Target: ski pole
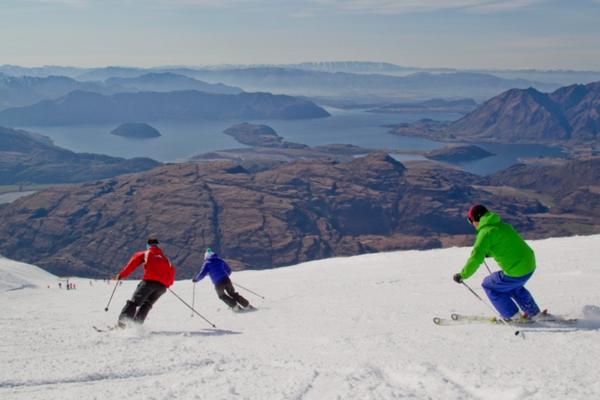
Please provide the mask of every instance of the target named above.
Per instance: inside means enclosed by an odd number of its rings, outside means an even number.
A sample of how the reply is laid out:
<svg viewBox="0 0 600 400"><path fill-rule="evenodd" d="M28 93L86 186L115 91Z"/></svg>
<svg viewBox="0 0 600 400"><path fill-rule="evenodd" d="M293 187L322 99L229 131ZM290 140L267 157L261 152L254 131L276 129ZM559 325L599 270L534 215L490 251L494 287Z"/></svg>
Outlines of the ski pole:
<svg viewBox="0 0 600 400"><path fill-rule="evenodd" d="M504 319L497 311L482 298L468 285L463 281L464 282L461 282L470 292L491 310L493 311L493 313L499 316L499 321L500 321L505 325L509 327L510 327L510 324L506 321ZM519 336L520 331L516 330L514 334Z"/></svg>
<svg viewBox="0 0 600 400"><path fill-rule="evenodd" d="M484 263L490 275L492 274L492 272L490 268L486 262L484 258Z"/></svg>
<svg viewBox="0 0 600 400"><path fill-rule="evenodd" d="M240 285L236 283L233 283L235 286L247 291L263 299L266 299L263 296L251 290Z"/></svg>
<svg viewBox="0 0 600 400"><path fill-rule="evenodd" d="M195 304L195 294L196 282L194 282L193 285L193 293L192 304L192 308L194 308ZM192 312L191 317L195 316L194 315Z"/></svg>
<svg viewBox="0 0 600 400"><path fill-rule="evenodd" d="M206 321L208 323L214 328L216 328L216 325L214 324L202 315L186 302L178 295L173 291L169 288L167 289L185 305L189 308L196 314Z"/></svg>
<svg viewBox="0 0 600 400"><path fill-rule="evenodd" d="M119 281L117 278L115 286L110 297L108 302L105 308L106 313L109 309L109 306L111 302L115 292L119 283Z"/></svg>

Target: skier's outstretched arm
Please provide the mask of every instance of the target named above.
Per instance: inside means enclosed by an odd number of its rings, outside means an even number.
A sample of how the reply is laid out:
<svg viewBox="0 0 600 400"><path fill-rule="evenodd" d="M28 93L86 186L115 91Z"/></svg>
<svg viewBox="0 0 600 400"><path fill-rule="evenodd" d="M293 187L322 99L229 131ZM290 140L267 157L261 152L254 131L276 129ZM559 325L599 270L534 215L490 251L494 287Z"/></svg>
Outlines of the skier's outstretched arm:
<svg viewBox="0 0 600 400"><path fill-rule="evenodd" d="M144 262L144 258L145 252L136 252L132 257L126 266L120 272L117 277L119 279L124 279L128 277L136 268Z"/></svg>
<svg viewBox="0 0 600 400"><path fill-rule="evenodd" d="M482 233L478 235L470 256L465 265L460 273L462 279L467 279L473 275L484 261L485 257L489 250L489 240L487 231Z"/></svg>
<svg viewBox="0 0 600 400"><path fill-rule="evenodd" d="M200 270L197 275L193 278L193 282L197 282L201 280L207 275L208 271L208 264L205 262Z"/></svg>

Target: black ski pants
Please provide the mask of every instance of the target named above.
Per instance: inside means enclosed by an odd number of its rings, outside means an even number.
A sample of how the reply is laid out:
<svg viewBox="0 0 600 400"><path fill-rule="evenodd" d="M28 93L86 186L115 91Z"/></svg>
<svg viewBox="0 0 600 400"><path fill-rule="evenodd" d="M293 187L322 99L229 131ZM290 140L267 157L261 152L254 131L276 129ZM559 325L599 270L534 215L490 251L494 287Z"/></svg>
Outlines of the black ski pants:
<svg viewBox="0 0 600 400"><path fill-rule="evenodd" d="M153 305L166 291L167 287L161 283L156 281L150 281L142 280L138 285L132 297L123 308L119 317L119 321L132 320L138 323L143 323L147 315L153 306Z"/></svg>
<svg viewBox="0 0 600 400"><path fill-rule="evenodd" d="M229 278L225 278L225 279L216 285L215 284L215 289L218 295L218 297L230 307L234 307L238 303L243 307L247 307L249 304L248 300L235 291L233 284Z"/></svg>

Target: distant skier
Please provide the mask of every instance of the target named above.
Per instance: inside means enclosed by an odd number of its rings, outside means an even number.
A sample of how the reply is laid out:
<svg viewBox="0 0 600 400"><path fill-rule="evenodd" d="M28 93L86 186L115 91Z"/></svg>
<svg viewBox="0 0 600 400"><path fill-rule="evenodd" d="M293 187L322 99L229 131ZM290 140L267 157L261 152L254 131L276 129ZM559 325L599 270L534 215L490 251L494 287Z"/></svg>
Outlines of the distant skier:
<svg viewBox="0 0 600 400"><path fill-rule="evenodd" d="M219 298L229 306L232 310L236 312L256 309L242 296L236 292L229 277L232 271L228 264L208 247L204 256L204 263L201 269L193 279L194 284L201 280L208 274L214 286Z"/></svg>
<svg viewBox="0 0 600 400"><path fill-rule="evenodd" d="M176 272L175 268L159 247L159 241L156 237L151 237L147 240L146 251L140 251L135 253L127 264L117 276L118 280L126 279L137 267L144 263L144 274L143 279L138 285L131 299L127 301L119 316L118 325L124 328L130 320L141 325L156 301L165 293L166 289L172 285L174 281Z"/></svg>
<svg viewBox="0 0 600 400"><path fill-rule="evenodd" d="M504 223L498 215L489 211L482 205L475 205L469 210L468 220L477 229L477 237L470 256L461 272L453 276L454 281L460 283L472 276L483 262L485 257L492 256L503 270L492 273L483 280L482 285L492 303L504 319L532 318L539 314L540 310L531 294L524 286L531 277L536 268L535 254L532 250L510 224ZM524 312L523 316L519 316L519 308Z"/></svg>

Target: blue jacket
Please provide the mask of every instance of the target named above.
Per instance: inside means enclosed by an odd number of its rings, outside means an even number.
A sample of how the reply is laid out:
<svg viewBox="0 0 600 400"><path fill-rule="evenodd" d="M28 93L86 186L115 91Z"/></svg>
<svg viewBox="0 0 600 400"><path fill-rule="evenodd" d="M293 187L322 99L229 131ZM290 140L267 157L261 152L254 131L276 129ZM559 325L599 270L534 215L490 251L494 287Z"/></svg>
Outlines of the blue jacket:
<svg viewBox="0 0 600 400"><path fill-rule="evenodd" d="M231 274L231 269L227 263L223 260L214 252L208 259L206 259L202 267L198 273L193 279L193 282L197 282L201 280L208 274L210 277L214 285L219 284Z"/></svg>

